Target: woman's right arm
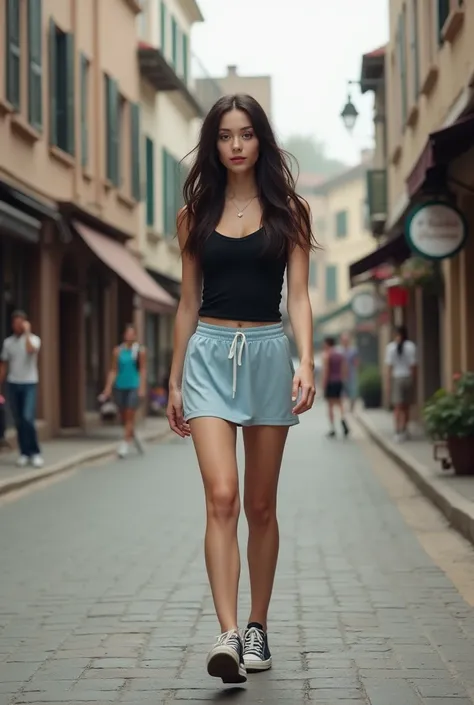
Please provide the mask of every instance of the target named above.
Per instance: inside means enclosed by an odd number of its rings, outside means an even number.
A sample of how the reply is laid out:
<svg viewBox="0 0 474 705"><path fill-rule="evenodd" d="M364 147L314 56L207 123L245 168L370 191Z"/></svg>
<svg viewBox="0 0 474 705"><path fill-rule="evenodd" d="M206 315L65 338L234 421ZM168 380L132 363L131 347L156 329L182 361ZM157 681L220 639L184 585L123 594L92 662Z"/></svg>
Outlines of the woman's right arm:
<svg viewBox="0 0 474 705"><path fill-rule="evenodd" d="M112 359L111 368L108 374L106 384L104 390L100 396L106 397L110 397L112 393L113 388L117 375L118 369L117 365L118 349L114 348Z"/></svg>
<svg viewBox="0 0 474 705"><path fill-rule="evenodd" d="M182 272L181 295L174 326L174 338L173 355L169 381L169 394L168 417L172 430L182 437L189 435L188 427L184 422L182 404L181 390L184 362L188 342L196 329L201 298L202 275L198 261L183 251L189 234L189 225L186 212L183 208L178 214L177 221L178 239L182 255Z"/></svg>

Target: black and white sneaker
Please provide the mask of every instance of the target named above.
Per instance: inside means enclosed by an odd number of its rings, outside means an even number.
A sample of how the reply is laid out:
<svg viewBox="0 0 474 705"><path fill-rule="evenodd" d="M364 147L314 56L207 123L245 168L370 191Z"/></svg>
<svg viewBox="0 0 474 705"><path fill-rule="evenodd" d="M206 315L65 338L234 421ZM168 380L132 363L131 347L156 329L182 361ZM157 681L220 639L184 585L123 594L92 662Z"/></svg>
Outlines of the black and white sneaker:
<svg viewBox="0 0 474 705"><path fill-rule="evenodd" d="M247 674L243 656L243 644L242 639L238 631L233 630L222 634L217 639L216 643L209 653L207 659L207 669L210 676L222 679L223 683L230 684L235 684L247 682Z"/></svg>
<svg viewBox="0 0 474 705"><path fill-rule="evenodd" d="M267 635L260 624L250 622L244 634L244 662L246 667L249 672L253 672L264 671L270 669L272 665L272 657L269 648Z"/></svg>

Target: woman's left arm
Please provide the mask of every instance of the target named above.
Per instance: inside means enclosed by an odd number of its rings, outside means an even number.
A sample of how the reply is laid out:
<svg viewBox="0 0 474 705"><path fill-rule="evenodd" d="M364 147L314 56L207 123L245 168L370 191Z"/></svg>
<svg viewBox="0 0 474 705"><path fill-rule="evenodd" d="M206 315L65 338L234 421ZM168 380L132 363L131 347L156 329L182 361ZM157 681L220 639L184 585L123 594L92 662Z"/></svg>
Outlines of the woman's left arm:
<svg viewBox="0 0 474 705"><path fill-rule="evenodd" d="M288 292L288 300L287 307L290 320L297 346L300 360L300 364L294 376L292 394L292 400L296 402L299 390L302 396L293 410L293 414L300 414L310 409L313 405L315 394L314 367L313 334L313 321L308 289L309 267L309 251L300 246L296 246L290 251L287 270Z"/></svg>

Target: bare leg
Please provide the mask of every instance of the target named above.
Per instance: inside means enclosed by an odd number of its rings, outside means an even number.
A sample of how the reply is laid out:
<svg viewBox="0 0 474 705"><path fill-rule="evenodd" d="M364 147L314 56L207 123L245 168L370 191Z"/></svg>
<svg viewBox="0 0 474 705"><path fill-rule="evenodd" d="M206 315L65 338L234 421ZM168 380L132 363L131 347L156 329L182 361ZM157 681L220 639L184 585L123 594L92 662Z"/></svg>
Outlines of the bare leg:
<svg viewBox="0 0 474 705"><path fill-rule="evenodd" d="M252 605L249 621L261 624L266 632L268 611L272 592L279 550L279 531L276 513L277 501L277 488L282 458L289 427L258 426L244 428L243 432L246 457L244 506L249 527L248 553Z"/></svg>
<svg viewBox="0 0 474 705"><path fill-rule="evenodd" d="M132 442L134 434L134 429L135 409L125 409L125 431L124 433L126 442Z"/></svg>
<svg viewBox="0 0 474 705"><path fill-rule="evenodd" d="M237 628L237 597L240 574L240 560L237 536L237 529L240 507L236 453L236 426L221 419L204 417L190 420L191 432L204 484L207 516L207 523L205 541L205 553L206 565L217 615L223 633Z"/></svg>

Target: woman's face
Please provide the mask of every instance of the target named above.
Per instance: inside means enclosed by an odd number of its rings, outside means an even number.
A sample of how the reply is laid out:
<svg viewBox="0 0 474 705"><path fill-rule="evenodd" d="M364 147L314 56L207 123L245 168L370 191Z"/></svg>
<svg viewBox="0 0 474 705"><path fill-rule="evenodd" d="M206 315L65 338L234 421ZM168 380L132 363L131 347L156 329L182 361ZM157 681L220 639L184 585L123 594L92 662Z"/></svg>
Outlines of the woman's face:
<svg viewBox="0 0 474 705"><path fill-rule="evenodd" d="M131 343L135 342L136 338L136 333L134 328L132 327L128 327L125 329L124 336L124 341L127 343Z"/></svg>
<svg viewBox="0 0 474 705"><path fill-rule="evenodd" d="M223 165L230 171L236 173L243 173L253 168L258 160L259 154L259 143L247 113L237 109L233 109L225 114L222 118L219 129L217 145L220 159Z"/></svg>

